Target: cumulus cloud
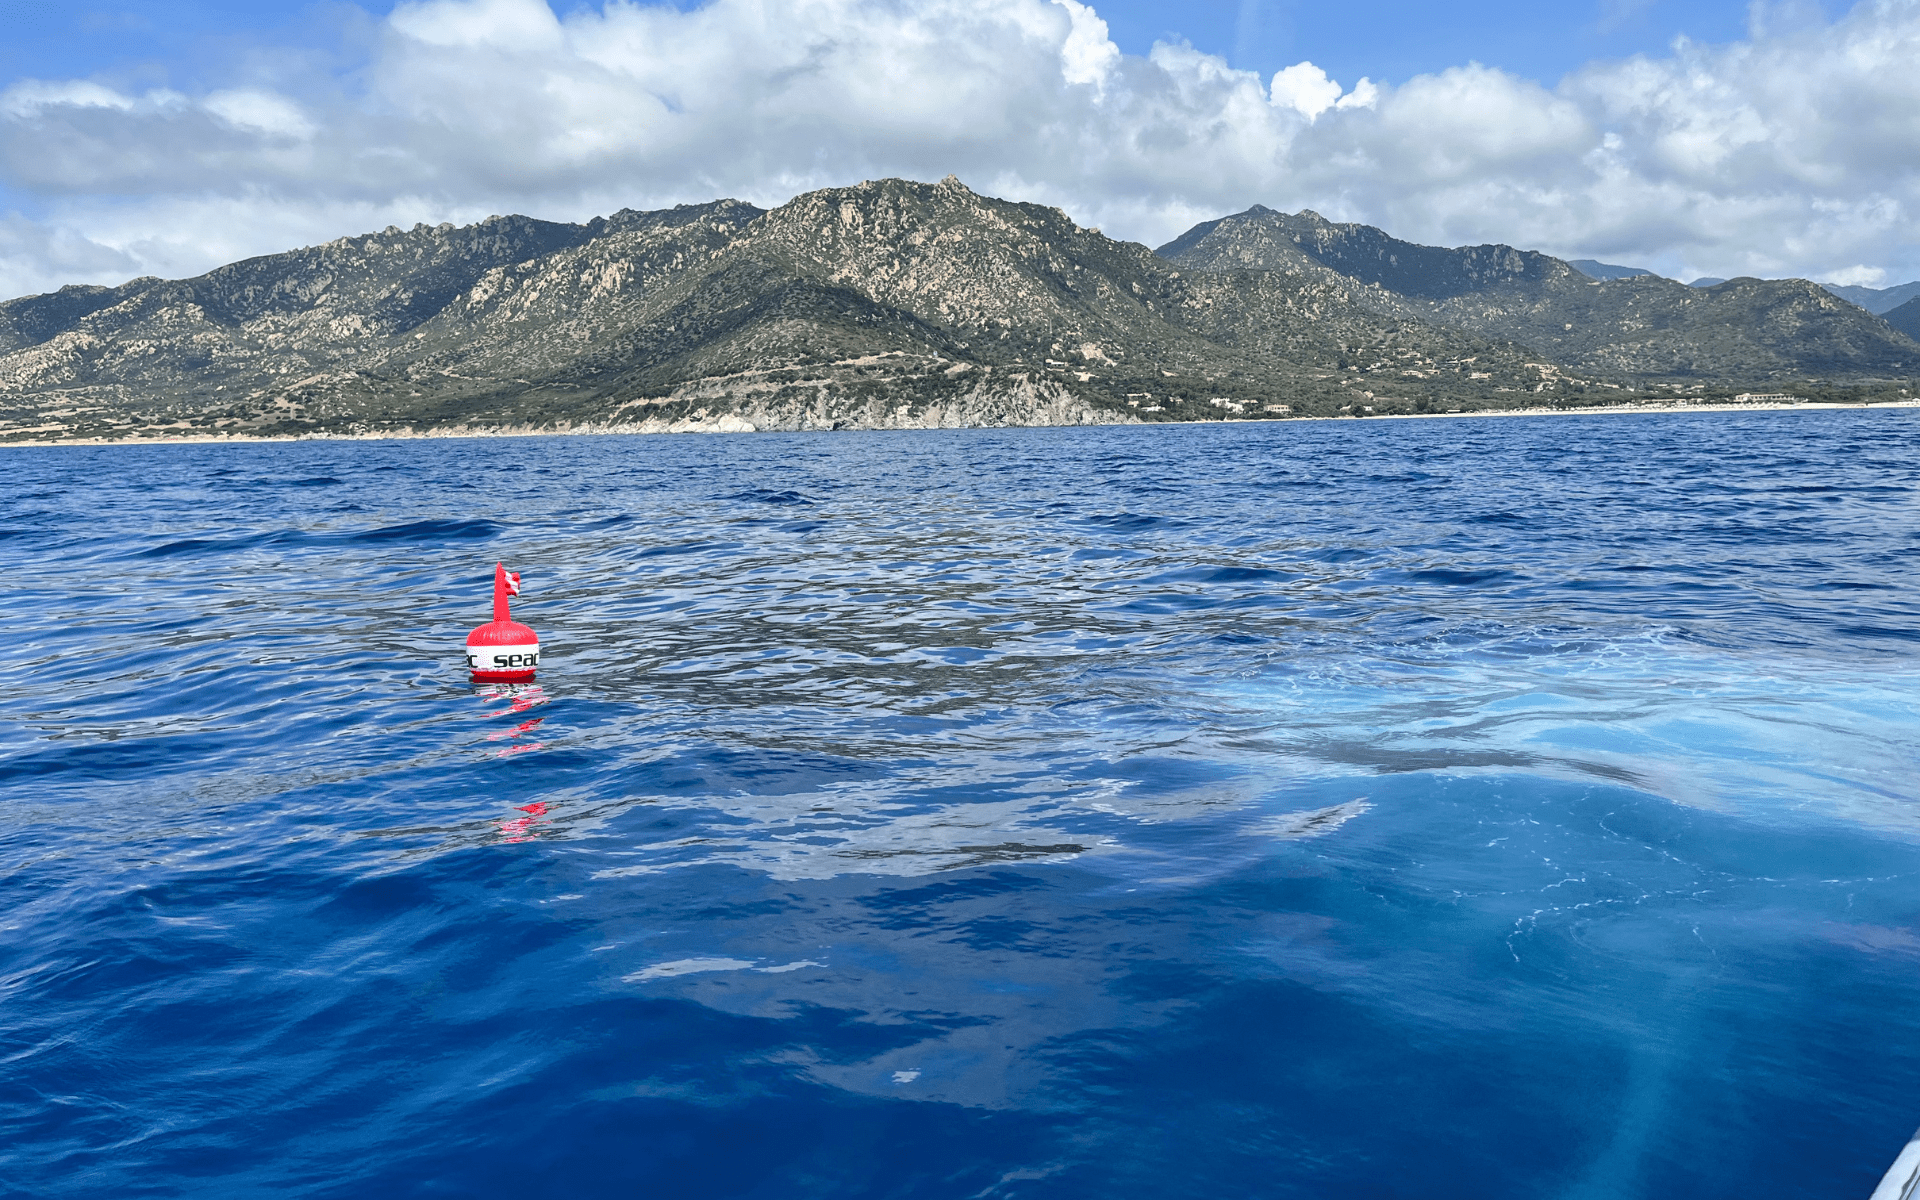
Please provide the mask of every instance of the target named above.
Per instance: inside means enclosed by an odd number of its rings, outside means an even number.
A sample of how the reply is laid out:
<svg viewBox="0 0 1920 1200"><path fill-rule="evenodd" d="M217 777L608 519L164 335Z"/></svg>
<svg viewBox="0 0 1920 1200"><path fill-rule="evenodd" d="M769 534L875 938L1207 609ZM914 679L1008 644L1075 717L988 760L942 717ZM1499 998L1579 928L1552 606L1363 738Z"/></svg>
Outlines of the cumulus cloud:
<svg viewBox="0 0 1920 1200"><path fill-rule="evenodd" d="M1290 107L1310 120L1341 101L1343 89L1340 84L1330 79L1323 69L1309 62L1302 62L1275 72L1270 85L1271 101L1274 105Z"/></svg>
<svg viewBox="0 0 1920 1200"><path fill-rule="evenodd" d="M141 273L141 260L126 250L98 242L64 228L28 220L17 214L0 215L0 280L121 281Z"/></svg>
<svg viewBox="0 0 1920 1200"><path fill-rule="evenodd" d="M1112 234L1157 243L1198 221L1258 203L1378 224L1405 238L1449 244L1497 241L1654 267L1682 277L1751 273L1897 281L1920 273L1913 233L1920 173L1920 0L1868 0L1832 24L1789 4L1758 5L1750 38L1724 46L1677 43L1668 54L1592 64L1550 87L1474 63L1392 84L1362 79L1345 86L1308 61L1263 78L1182 43L1159 43L1145 58L1120 54L1095 6L1074 0L715 0L689 11L610 0L558 16L542 0L422 0L399 5L378 27L354 73L320 80L261 67L199 95L92 80L20 80L0 92L0 188L16 210L0 221L0 295L144 273L176 274L365 228L519 211L556 218L733 195L770 205L808 188L894 174L932 180L953 171L981 190L1054 204Z"/></svg>

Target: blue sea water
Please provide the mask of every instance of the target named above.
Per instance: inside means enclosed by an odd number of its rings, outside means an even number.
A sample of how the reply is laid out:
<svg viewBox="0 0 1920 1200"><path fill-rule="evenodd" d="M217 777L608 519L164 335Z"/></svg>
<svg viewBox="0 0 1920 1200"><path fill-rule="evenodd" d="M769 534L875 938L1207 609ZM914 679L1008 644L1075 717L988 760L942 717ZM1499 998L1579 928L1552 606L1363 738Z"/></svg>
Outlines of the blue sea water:
<svg viewBox="0 0 1920 1200"><path fill-rule="evenodd" d="M1868 411L863 434L576 438L33 449L5 451L6 666L0 690L0 1195L44 1197L810 1197L1865 1198L1920 1115L1920 412ZM495 560L526 576L514 614L540 631L547 659L533 688L470 686L459 644L487 609Z"/></svg>

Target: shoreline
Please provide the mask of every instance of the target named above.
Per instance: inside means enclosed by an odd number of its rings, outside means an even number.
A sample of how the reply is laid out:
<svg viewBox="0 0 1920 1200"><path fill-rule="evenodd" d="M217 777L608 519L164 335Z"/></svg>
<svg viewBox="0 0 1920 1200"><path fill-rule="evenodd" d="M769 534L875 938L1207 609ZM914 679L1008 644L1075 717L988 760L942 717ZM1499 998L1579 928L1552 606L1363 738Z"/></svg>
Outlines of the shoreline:
<svg viewBox="0 0 1920 1200"><path fill-rule="evenodd" d="M324 432L292 435L172 435L147 437L87 438L0 442L0 449L158 445L226 445L340 441L428 440L629 435L736 434L759 432L899 432L961 428L1085 428L1091 426L1023 425L987 426L897 426L866 429L762 430L736 425L728 428L723 418L709 425L703 423L675 429L644 430L636 427L612 427L467 429L463 428L352 433ZM1629 416L1780 411L1818 411L1920 408L1920 398L1862 403L1821 402L1787 403L1633 403L1575 408L1537 408L1441 413L1386 413L1361 416L1311 416L1256 419L1233 417L1196 421L1116 422L1135 427L1245 424L1278 425L1300 422L1341 422L1399 420L1555 417L1610 415Z"/></svg>
<svg viewBox="0 0 1920 1200"><path fill-rule="evenodd" d="M1358 419L1366 420L1483 417L1501 418L1612 415L1653 415L1673 413L1719 413L1738 412L1920 408L1920 396L1901 400L1854 403L1808 401L1800 403L1746 403L1632 402L1614 405L1573 408L1531 408L1473 412L1376 414ZM1308 417L1300 420L1351 420L1351 417Z"/></svg>

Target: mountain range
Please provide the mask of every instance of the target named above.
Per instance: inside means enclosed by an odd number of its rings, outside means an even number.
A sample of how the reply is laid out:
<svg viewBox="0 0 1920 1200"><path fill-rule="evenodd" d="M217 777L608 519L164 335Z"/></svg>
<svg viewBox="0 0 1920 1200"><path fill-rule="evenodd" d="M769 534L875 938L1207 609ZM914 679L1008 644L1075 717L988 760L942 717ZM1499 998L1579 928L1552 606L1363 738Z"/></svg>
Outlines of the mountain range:
<svg viewBox="0 0 1920 1200"><path fill-rule="evenodd" d="M1550 255L1499 246L1447 249L1402 242L1370 226L1332 223L1309 211L1290 216L1260 207L1198 226L1158 252L1177 264L1207 270L1324 270L1367 286L1372 306L1528 347L1566 372L1641 385L1699 380L1865 379L1898 374L1920 375L1912 341L1876 318L1807 281L1738 279L1702 291L1650 274L1597 281Z"/></svg>
<svg viewBox="0 0 1920 1200"><path fill-rule="evenodd" d="M1856 285L1825 285L1829 291L1877 315L1884 315L1920 297L1920 281L1916 281L1880 289Z"/></svg>
<svg viewBox="0 0 1920 1200"><path fill-rule="evenodd" d="M865 428L1156 421L1433 411L1724 395L1739 389L1860 396L1898 393L1920 378L1920 347L1913 335L1807 281L1739 279L1702 291L1646 274L1597 281L1563 260L1499 245L1446 249L1398 241L1377 229L1259 207L1200 225L1157 251L1078 226L1057 209L981 196L951 177L933 185L892 179L808 193L769 211L733 199L565 224L509 215L470 225L387 230L233 264L192 279L74 287L0 304L0 439L615 429Z"/></svg>
<svg viewBox="0 0 1920 1200"><path fill-rule="evenodd" d="M1886 315L1909 301L1920 297L1920 280L1885 288L1875 288L1858 285L1822 284L1826 290L1876 315ZM1605 263L1590 259L1571 259L1568 264L1589 277L1600 281L1655 275L1652 271L1641 268ZM1726 279L1715 277L1700 277L1689 282L1690 287L1710 287L1725 283Z"/></svg>

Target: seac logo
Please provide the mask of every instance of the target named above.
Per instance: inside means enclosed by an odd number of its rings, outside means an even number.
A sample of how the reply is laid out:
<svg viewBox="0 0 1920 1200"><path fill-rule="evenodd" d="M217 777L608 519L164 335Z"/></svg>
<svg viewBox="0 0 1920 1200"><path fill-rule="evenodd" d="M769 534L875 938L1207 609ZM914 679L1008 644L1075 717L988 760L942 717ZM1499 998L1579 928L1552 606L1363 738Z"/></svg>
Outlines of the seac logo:
<svg viewBox="0 0 1920 1200"><path fill-rule="evenodd" d="M538 650L526 652L495 652L490 655L490 662L483 664L479 652L470 651L467 656L469 670L486 670L532 669L537 667Z"/></svg>

